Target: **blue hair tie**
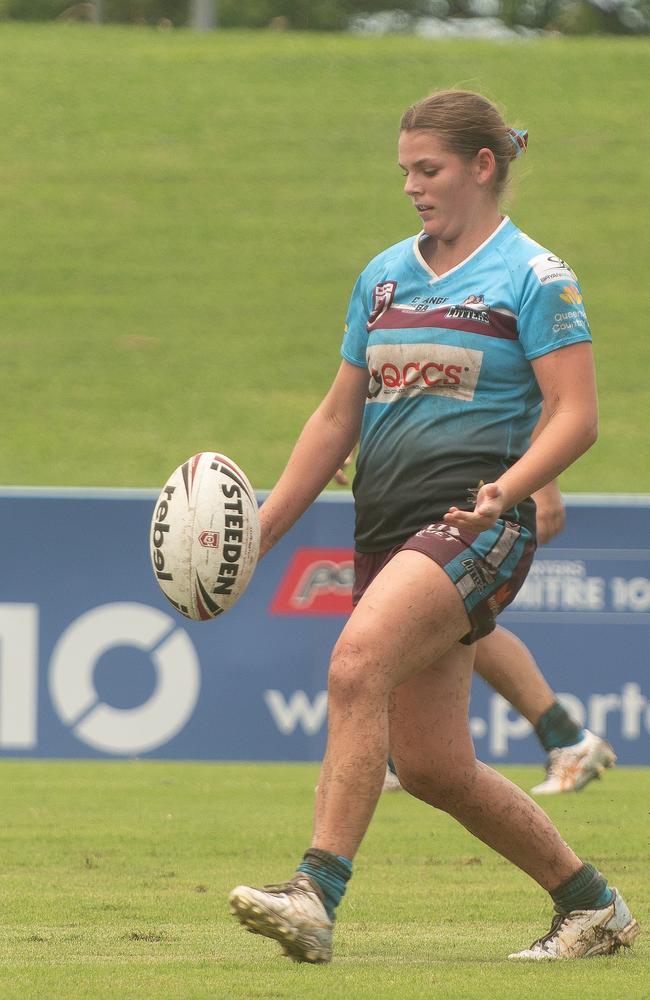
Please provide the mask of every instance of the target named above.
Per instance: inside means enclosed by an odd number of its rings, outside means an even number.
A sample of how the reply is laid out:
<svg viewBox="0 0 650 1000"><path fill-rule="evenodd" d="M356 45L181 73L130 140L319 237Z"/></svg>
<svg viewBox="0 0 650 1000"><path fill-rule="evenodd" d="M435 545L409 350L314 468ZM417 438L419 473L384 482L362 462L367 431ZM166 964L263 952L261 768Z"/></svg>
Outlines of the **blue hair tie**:
<svg viewBox="0 0 650 1000"><path fill-rule="evenodd" d="M526 152L528 143L528 131L525 129L517 129L513 127L509 127L506 129L506 133L512 144L514 149L513 158L516 158L522 155Z"/></svg>

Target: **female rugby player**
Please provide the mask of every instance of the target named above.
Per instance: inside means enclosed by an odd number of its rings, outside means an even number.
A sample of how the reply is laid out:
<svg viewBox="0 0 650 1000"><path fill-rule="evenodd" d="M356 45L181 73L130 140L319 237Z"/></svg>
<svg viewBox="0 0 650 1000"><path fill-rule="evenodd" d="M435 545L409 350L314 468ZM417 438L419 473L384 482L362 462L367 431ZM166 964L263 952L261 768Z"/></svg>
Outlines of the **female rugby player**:
<svg viewBox="0 0 650 1000"><path fill-rule="evenodd" d="M569 265L520 231L499 207L511 160L526 147L526 133L507 127L495 107L479 94L446 90L417 103L402 115L398 155L406 194L420 220L421 231L377 255L360 275L352 294L341 351L343 360L329 392L303 429L282 476L261 509L262 553L271 548L321 492L359 439L360 449L355 480L355 608L334 649L330 665L328 742L318 789L312 844L289 882L259 889L239 885L230 895L231 912L249 929L278 940L294 961L329 962L335 914L380 794L389 752L405 790L451 815L550 893L556 912L550 932L511 959L581 958L631 945L639 929L621 896L594 867L576 856L541 809L522 790L476 759L467 720L475 641L494 630L496 615L512 601L530 566L535 548L533 493L555 478L596 441L597 403L589 330L578 283ZM543 402L547 420L531 442Z"/></svg>

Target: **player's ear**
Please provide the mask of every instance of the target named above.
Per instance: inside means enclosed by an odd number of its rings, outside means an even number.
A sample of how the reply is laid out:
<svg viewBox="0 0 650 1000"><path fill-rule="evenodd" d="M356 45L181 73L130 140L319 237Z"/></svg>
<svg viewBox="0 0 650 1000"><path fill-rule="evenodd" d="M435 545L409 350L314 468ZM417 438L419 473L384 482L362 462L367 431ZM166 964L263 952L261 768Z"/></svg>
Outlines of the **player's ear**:
<svg viewBox="0 0 650 1000"><path fill-rule="evenodd" d="M475 176L477 183L483 186L491 184L495 175L496 169L496 160L493 152L489 147L484 147L479 150L474 159L473 164Z"/></svg>

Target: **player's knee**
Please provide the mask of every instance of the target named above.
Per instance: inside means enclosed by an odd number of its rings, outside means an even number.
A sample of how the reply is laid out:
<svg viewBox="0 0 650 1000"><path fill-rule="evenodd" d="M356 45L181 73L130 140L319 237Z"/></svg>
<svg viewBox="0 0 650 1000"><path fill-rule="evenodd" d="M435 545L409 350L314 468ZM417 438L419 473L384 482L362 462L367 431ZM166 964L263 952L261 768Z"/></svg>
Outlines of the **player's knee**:
<svg viewBox="0 0 650 1000"><path fill-rule="evenodd" d="M369 657L362 647L350 641L339 641L334 649L330 664L328 680L328 699L330 707L338 705L348 706L377 696L381 685Z"/></svg>
<svg viewBox="0 0 650 1000"><path fill-rule="evenodd" d="M415 767L405 768L399 767L397 772L402 787L411 795L437 808L444 809L444 804L447 787L447 781L440 780L439 776Z"/></svg>
<svg viewBox="0 0 650 1000"><path fill-rule="evenodd" d="M463 766L453 766L435 769L427 768L416 762L405 765L398 765L397 770L400 782L405 790L415 797L440 810L453 813L459 804L470 796L474 781L475 765L473 761Z"/></svg>

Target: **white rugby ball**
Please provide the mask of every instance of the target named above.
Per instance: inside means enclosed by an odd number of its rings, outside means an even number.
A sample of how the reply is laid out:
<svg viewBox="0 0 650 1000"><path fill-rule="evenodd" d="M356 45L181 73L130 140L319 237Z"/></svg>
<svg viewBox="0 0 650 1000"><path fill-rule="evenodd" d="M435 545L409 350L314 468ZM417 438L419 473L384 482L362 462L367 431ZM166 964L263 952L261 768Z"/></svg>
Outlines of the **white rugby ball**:
<svg viewBox="0 0 650 1000"><path fill-rule="evenodd" d="M245 474L232 459L216 452L203 452L193 456L171 474L156 503L150 528L150 554L155 577L164 595L181 614L196 621L211 619L230 609L243 594L250 581L258 559L260 534L258 508L254 491Z"/></svg>

